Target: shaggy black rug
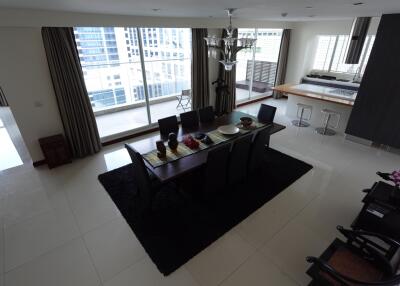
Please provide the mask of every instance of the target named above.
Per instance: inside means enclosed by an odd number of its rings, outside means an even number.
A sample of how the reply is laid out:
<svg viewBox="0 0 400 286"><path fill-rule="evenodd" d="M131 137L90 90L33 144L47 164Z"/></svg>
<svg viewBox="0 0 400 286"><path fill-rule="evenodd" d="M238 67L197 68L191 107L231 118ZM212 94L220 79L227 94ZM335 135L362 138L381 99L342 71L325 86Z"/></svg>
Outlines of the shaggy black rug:
<svg viewBox="0 0 400 286"><path fill-rule="evenodd" d="M310 170L313 166L270 148L266 155L265 168L250 177L247 182L225 190L221 190L221 194L212 198L202 199L193 194L189 195L182 194L173 185L159 193L155 197L151 214L141 215L141 204L132 174L133 168L131 164L122 167L100 175L99 179L106 190L161 273L168 275L177 269L240 222L290 185Z"/></svg>

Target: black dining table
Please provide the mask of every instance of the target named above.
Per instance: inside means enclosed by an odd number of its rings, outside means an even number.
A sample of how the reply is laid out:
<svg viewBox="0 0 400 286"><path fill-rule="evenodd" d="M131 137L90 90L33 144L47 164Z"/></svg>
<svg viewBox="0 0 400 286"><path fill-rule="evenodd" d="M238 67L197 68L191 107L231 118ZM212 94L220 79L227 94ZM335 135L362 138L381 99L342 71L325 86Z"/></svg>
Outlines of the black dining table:
<svg viewBox="0 0 400 286"><path fill-rule="evenodd" d="M201 167L206 162L208 151L213 148L211 147L179 159L154 168L150 163L144 160L146 166L162 183L175 179L196 169ZM194 129L184 129L180 128L178 132L178 139L181 140L184 135L200 132L205 133L212 131L223 125L235 124L239 123L241 117L250 117L255 121L259 121L255 117L245 113L237 111L234 111L225 115L218 117L212 122L205 124L200 124L198 128ZM141 140L139 140L129 144L134 149L141 154L145 154L155 149L157 140L168 140L158 135L154 135ZM285 126L275 123L265 123L268 125L252 130L253 133L260 129L265 128L269 128L269 136L286 128ZM237 138L245 134L240 134L233 138Z"/></svg>

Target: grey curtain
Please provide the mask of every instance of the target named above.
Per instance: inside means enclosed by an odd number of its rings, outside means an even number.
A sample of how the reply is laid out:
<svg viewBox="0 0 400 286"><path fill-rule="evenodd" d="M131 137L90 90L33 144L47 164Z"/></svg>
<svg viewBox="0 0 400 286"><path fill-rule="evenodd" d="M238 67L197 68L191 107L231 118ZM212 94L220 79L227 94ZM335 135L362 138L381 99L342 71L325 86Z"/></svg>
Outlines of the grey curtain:
<svg viewBox="0 0 400 286"><path fill-rule="evenodd" d="M8 103L2 88L1 87L0 85L0 106L8 106Z"/></svg>
<svg viewBox="0 0 400 286"><path fill-rule="evenodd" d="M236 64L231 71L225 71L224 66L220 63L219 70L219 76L218 80L221 84L218 85L216 95L216 114L220 115L231 112L236 108ZM223 38L227 36L226 30L223 28L222 37ZM238 32L237 28L234 32L233 36L236 37L238 36ZM221 54L221 61L223 58ZM224 45L221 46L224 48Z"/></svg>
<svg viewBox="0 0 400 286"><path fill-rule="evenodd" d="M279 55L278 59L277 74L276 72L275 86L277 86L285 83L285 79L287 67L288 58L289 52L290 40L291 30L289 29L284 29L283 32L281 42ZM282 93L280 92L275 91L274 90L273 95L274 98L278 98L282 97Z"/></svg>
<svg viewBox="0 0 400 286"><path fill-rule="evenodd" d="M65 27L44 27L42 30L42 35L50 72L66 137L69 143L72 153L74 157L83 157L98 152L101 148L101 144L95 119L85 85L74 36L73 28Z"/></svg>
<svg viewBox="0 0 400 286"><path fill-rule="evenodd" d="M208 53L208 49L204 37L207 37L207 29L200 28L192 29L192 108L197 109L205 107L210 104L209 83Z"/></svg>

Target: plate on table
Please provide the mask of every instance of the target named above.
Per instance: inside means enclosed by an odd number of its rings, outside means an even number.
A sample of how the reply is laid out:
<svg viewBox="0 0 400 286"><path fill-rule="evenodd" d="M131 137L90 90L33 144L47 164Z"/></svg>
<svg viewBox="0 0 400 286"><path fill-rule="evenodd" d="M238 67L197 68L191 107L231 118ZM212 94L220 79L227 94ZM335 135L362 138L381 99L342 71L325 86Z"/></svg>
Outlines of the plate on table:
<svg viewBox="0 0 400 286"><path fill-rule="evenodd" d="M233 125L224 125L217 128L218 132L225 135L234 135L238 133L239 133L239 128L237 126Z"/></svg>

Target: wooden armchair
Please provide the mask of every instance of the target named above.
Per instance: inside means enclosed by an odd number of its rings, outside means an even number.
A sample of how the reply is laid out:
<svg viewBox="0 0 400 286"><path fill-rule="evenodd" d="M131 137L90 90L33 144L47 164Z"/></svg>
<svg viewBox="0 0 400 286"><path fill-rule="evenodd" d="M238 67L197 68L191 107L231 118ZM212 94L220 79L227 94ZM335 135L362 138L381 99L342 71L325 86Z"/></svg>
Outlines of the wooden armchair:
<svg viewBox="0 0 400 286"><path fill-rule="evenodd" d="M352 230L344 229L341 225L336 228L347 238L347 242L344 242L339 239L335 239L333 243L329 246L319 258L313 257L307 257L306 260L313 265L308 269L307 274L313 279L310 285L341 285L398 285L400 282L400 277L397 273L400 260L400 243L390 238L380 234L356 230Z"/></svg>

